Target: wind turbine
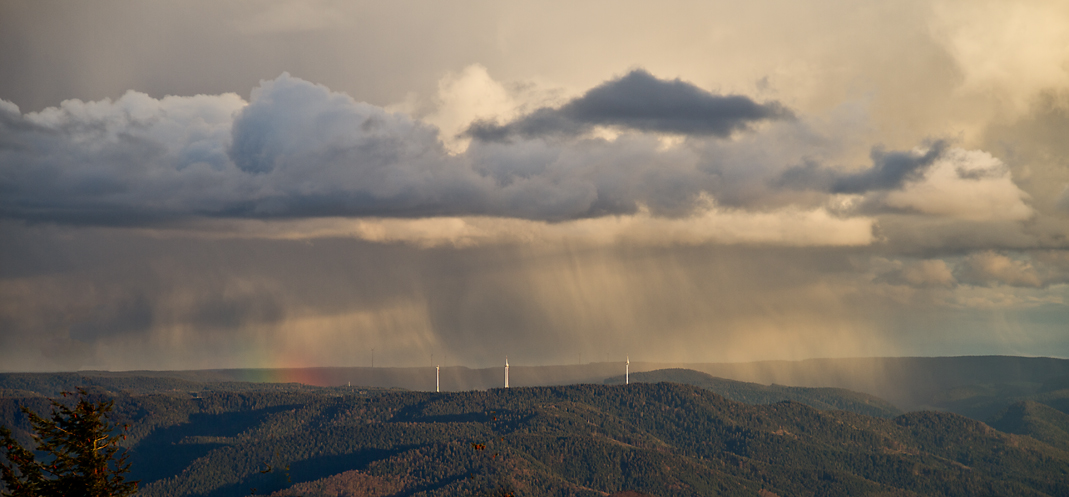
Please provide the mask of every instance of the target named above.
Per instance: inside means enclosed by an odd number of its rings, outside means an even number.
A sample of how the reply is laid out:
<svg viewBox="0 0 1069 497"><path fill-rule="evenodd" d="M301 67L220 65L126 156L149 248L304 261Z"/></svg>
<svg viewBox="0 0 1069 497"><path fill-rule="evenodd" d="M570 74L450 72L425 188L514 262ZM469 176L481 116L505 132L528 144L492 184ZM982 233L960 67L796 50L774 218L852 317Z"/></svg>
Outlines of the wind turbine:
<svg viewBox="0 0 1069 497"><path fill-rule="evenodd" d="M504 388L509 388L509 366L507 358L507 354L505 358L504 375Z"/></svg>
<svg viewBox="0 0 1069 497"><path fill-rule="evenodd" d="M629 356L627 356L625 368L625 384L629 384Z"/></svg>

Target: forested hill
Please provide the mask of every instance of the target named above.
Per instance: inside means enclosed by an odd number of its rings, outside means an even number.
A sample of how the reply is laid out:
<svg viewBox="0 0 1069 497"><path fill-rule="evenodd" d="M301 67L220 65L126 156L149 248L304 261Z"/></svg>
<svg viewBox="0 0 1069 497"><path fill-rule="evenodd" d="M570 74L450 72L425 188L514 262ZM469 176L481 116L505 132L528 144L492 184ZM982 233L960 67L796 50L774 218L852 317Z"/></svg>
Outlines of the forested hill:
<svg viewBox="0 0 1069 497"><path fill-rule="evenodd" d="M477 495L510 486L516 495L600 496L622 491L636 491L664 497L678 495L843 495L1052 496L1069 494L1069 453L1028 437L999 432L981 423L954 414L919 412L883 419L841 411L821 411L793 401L760 406L738 403L699 387L669 383L535 387L449 393L371 391L350 389L223 391L115 396L118 423L131 422L132 478L142 480L141 496L218 496L260 494L286 495L413 496ZM0 400L5 425L26 426L14 406L24 403L41 412L46 399L9 397Z"/></svg>
<svg viewBox="0 0 1069 497"><path fill-rule="evenodd" d="M869 394L890 401L902 410L936 407L984 419L1019 399L1008 399L1069 389L1069 360L1056 358L997 356L848 358L738 363L660 363L632 361L631 373L674 368L692 369L721 378L755 383L805 387L836 387ZM277 369L230 369L175 371L138 371L124 372L84 371L72 374L104 381L132 377L150 377L201 382L257 382L276 383L295 382L315 386L343 386L349 384L373 387L433 391L435 387L435 371L433 365L422 367L332 367ZM510 370L510 383L514 386L542 386L600 382L624 373L624 361L566 365L528 366L513 364ZM457 391L501 387L503 380L501 367L473 369L457 366L442 366L440 382L442 391ZM0 373L0 388L10 388L9 380L33 381L34 375L22 373Z"/></svg>
<svg viewBox="0 0 1069 497"><path fill-rule="evenodd" d="M934 408L948 410L984 421L1010 404L1033 396L1044 395L1043 403L1060 402L1054 396L1046 395L1059 390L1069 389L1069 360L1045 357L987 356L962 356L958 357L847 358L829 359L810 359L798 361L766 361L746 363L699 363L673 366L701 371L717 377L757 383L813 387L836 387L870 394L889 401L905 411Z"/></svg>
<svg viewBox="0 0 1069 497"><path fill-rule="evenodd" d="M641 372L630 375L630 383L649 383L668 382L692 385L711 391L735 401L750 404L770 404L789 400L797 402L822 410L844 410L876 417L891 418L902 413L898 408L886 401L870 395L838 388L814 388L773 385L769 386L714 377L705 373L686 369L666 369L646 372ZM624 374L607 379L604 384L622 384L626 380Z"/></svg>
<svg viewBox="0 0 1069 497"><path fill-rule="evenodd" d="M1037 402L1069 415L1069 359L998 356L967 357L813 359L798 361L769 361L745 363L701 363L681 365L632 361L631 373L674 368L687 368L719 378L767 385L779 395L787 394L781 387L840 388L884 399L903 411L920 410L943 410L987 422L1018 402ZM273 384L292 383L282 388L295 388L297 384L308 386L335 387L351 384L369 387L433 391L435 387L435 369L428 367L336 367L281 369L232 369L222 370L47 373L0 373L0 392L9 391L18 395L55 395L76 385L95 385L109 391L178 391L222 389L226 390L276 388ZM604 382L608 378L623 377L625 364L621 361L575 365L531 366L512 365L509 382L514 386L541 386ZM500 367L477 369L453 366L441 368L441 391L496 388L503 384L503 371Z"/></svg>

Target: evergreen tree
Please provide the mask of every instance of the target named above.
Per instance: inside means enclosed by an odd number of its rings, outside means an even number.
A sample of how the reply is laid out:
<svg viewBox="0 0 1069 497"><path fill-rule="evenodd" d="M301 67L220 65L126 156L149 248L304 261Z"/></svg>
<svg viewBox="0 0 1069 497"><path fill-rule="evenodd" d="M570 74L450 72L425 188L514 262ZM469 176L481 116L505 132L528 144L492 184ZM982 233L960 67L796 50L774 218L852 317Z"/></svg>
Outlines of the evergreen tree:
<svg viewBox="0 0 1069 497"><path fill-rule="evenodd" d="M34 453L20 445L7 427L0 427L0 441L6 451L6 462L0 462L0 478L6 488L1 495L15 497L63 496L80 497L128 496L136 491L138 482L125 482L123 476L129 469L125 453L119 454L118 442L125 438L125 434L111 434L116 429L107 418L113 406L113 401L90 402L86 390L78 388L78 402L71 408L53 399L51 415L46 419L23 407L31 422L37 444L36 451L48 455L43 461L37 460Z"/></svg>

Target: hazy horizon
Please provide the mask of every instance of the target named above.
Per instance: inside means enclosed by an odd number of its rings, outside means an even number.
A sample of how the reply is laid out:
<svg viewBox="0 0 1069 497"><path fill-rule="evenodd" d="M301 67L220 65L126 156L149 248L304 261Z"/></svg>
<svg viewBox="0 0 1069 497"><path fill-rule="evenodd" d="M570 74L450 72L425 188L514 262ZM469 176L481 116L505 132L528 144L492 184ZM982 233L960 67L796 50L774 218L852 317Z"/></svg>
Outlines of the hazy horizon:
<svg viewBox="0 0 1069 497"><path fill-rule="evenodd" d="M442 369L451 368L475 370L495 370L503 368L503 364L443 364L378 364L374 366L366 365L319 365L280 367L237 367L174 369L94 369L26 371L0 369L0 374L40 373L44 374L61 373L126 373L149 372L153 373L176 372L197 372L243 370L295 370L328 369L433 369L438 366ZM986 355L914 356L816 357L800 359L773 359L750 361L726 362L663 362L630 360L634 370L648 371L650 367L676 367L710 365L723 365L727 366L781 363L798 363L818 361L892 359L948 359L1005 357L1009 358L1069 360L1069 358L1038 355L1015 355L992 354ZM510 360L510 368L539 368L623 365L628 362L628 357L617 360L594 361L579 363L517 363Z"/></svg>
<svg viewBox="0 0 1069 497"><path fill-rule="evenodd" d="M0 371L349 367L375 364L495 364L484 358L508 356L517 365L623 358L657 363L714 363L817 358L1006 355L1069 358L1069 28L1069 6L1060 2L931 0L868 4L838 0L731 2L542 2L537 4L307 1L70 2L17 0L0 3L0 297Z"/></svg>

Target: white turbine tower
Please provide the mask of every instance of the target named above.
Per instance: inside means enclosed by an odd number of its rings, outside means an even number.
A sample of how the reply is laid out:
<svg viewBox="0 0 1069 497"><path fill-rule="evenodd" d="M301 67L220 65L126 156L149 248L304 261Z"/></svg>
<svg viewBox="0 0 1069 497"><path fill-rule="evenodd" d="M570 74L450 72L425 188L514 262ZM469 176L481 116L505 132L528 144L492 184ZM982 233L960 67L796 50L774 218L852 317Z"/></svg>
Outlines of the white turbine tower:
<svg viewBox="0 0 1069 497"><path fill-rule="evenodd" d="M627 356L625 368L625 384L629 384L629 356Z"/></svg>
<svg viewBox="0 0 1069 497"><path fill-rule="evenodd" d="M509 388L509 366L508 362L507 357L507 355L505 359L504 374L504 388Z"/></svg>
<svg viewBox="0 0 1069 497"><path fill-rule="evenodd" d="M436 365L436 392L440 392L440 366Z"/></svg>

